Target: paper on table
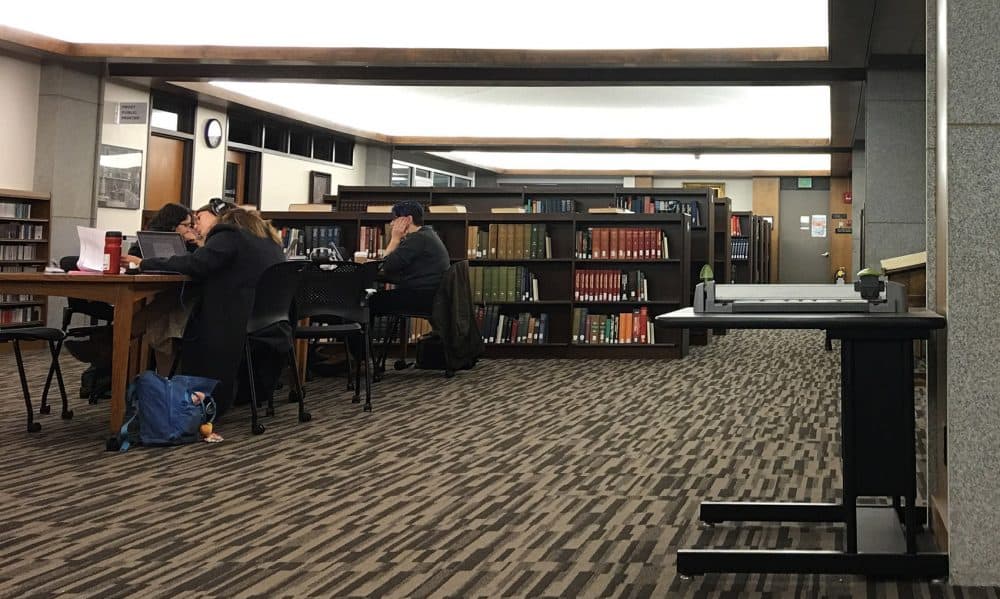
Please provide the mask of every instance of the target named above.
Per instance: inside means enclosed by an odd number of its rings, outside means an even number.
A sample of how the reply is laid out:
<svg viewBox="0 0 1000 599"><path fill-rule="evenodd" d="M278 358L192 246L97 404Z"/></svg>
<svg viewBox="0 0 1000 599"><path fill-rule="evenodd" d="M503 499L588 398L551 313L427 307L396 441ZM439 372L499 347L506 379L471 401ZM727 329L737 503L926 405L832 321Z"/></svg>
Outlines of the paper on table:
<svg viewBox="0 0 1000 599"><path fill-rule="evenodd" d="M100 272L104 270L104 246L105 230L81 226L77 226L78 235L80 240L80 250L77 267L82 271Z"/></svg>

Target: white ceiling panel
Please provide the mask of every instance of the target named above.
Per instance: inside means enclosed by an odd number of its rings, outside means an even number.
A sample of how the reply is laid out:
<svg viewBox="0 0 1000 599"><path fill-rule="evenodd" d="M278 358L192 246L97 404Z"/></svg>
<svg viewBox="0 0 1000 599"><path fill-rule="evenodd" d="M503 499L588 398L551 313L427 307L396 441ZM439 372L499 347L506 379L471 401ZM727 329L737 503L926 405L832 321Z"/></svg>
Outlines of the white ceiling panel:
<svg viewBox="0 0 1000 599"><path fill-rule="evenodd" d="M830 172L830 154L706 154L698 156L691 154L617 153L551 153L454 151L450 152L431 152L436 155L459 162L488 169L512 172L539 171L592 171L629 172L634 171L723 172L756 171L779 172Z"/></svg>

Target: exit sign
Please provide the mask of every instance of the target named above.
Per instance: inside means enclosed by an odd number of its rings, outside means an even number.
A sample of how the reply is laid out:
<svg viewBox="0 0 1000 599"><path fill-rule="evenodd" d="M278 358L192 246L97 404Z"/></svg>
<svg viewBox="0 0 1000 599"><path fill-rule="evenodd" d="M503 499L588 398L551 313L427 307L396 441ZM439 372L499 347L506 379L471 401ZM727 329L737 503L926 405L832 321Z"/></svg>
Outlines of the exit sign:
<svg viewBox="0 0 1000 599"><path fill-rule="evenodd" d="M813 186L813 181L812 177L799 177L797 181L797 189L811 189Z"/></svg>

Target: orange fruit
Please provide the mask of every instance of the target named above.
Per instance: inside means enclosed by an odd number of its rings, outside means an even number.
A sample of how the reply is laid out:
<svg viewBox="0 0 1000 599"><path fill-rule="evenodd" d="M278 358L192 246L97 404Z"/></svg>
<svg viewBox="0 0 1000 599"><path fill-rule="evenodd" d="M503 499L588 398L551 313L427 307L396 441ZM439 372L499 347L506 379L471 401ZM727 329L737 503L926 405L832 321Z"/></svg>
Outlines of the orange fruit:
<svg viewBox="0 0 1000 599"><path fill-rule="evenodd" d="M213 430L213 424L210 422L200 425L200 433L203 437L207 437L212 434Z"/></svg>

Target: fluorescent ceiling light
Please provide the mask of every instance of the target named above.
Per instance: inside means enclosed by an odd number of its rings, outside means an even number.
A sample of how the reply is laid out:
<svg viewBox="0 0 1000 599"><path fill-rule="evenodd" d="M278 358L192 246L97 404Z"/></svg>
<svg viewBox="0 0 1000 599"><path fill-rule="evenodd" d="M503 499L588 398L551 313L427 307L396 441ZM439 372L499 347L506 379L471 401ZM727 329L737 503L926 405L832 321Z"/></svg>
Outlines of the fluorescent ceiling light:
<svg viewBox="0 0 1000 599"><path fill-rule="evenodd" d="M32 2L5 2L0 19L1 24L73 42L138 44L338 47L524 49L604 49L828 47L828 0L619 0L609 4L514 0L498 3L457 0L318 2L311 0L285 0L267 7L231 1L174 0L152 12L111 0L43 0Z"/></svg>
<svg viewBox="0 0 1000 599"><path fill-rule="evenodd" d="M643 153L538 153L453 151L432 153L441 157L486 169L513 172L536 171L590 171L594 172L663 171L749 172L758 171L795 172L830 172L831 159L829 154L704 154L699 157L691 154Z"/></svg>
<svg viewBox="0 0 1000 599"><path fill-rule="evenodd" d="M249 82L213 82L215 86L357 130L392 136L454 138L695 139L830 139L830 91L828 86L584 87L415 87Z"/></svg>

